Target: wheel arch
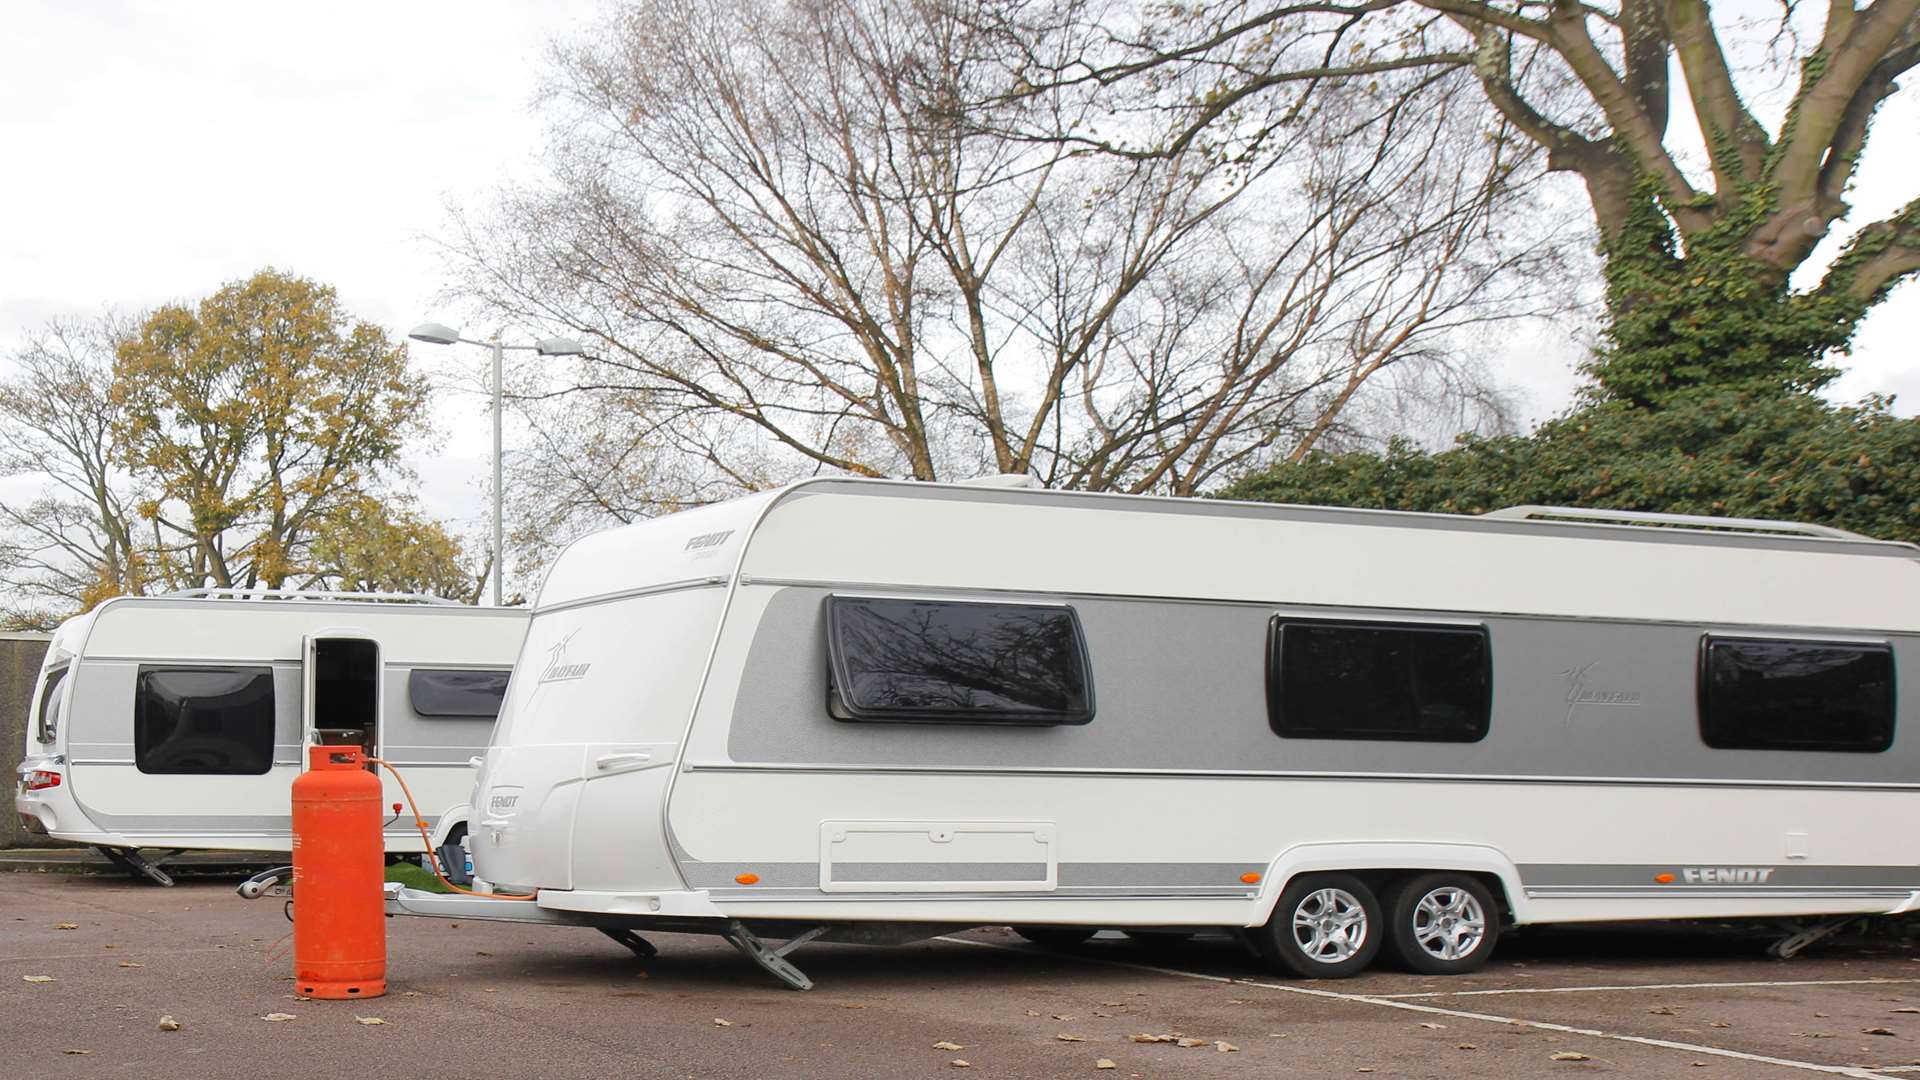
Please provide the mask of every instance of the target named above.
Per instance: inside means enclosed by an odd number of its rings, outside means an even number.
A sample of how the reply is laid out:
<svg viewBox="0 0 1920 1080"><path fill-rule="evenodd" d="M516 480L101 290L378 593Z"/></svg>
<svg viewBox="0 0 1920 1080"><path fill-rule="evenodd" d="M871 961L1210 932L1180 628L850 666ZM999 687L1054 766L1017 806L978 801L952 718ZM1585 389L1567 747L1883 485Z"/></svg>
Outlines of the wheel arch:
<svg viewBox="0 0 1920 1080"><path fill-rule="evenodd" d="M1474 875L1485 882L1516 924L1529 921L1526 896L1515 864L1502 851L1486 845L1418 842L1318 842L1291 846L1274 859L1263 879L1250 927L1265 925L1290 882L1302 874L1320 872L1344 872L1356 875L1378 892L1383 886L1407 875L1436 871L1449 871Z"/></svg>
<svg viewBox="0 0 1920 1080"><path fill-rule="evenodd" d="M436 850L445 844L456 828L468 829L473 816L471 804L461 804L449 808L440 815L431 831L432 845Z"/></svg>

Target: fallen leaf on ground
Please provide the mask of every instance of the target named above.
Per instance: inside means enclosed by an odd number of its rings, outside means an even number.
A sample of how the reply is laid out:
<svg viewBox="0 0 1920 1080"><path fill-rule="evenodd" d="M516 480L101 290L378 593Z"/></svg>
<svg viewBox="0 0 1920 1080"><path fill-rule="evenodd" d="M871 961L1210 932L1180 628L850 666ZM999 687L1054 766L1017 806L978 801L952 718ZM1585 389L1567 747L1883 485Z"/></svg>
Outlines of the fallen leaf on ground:
<svg viewBox="0 0 1920 1080"><path fill-rule="evenodd" d="M1176 1045L1183 1048L1194 1048L1207 1045L1208 1041L1203 1039L1188 1037L1184 1037L1176 1039Z"/></svg>
<svg viewBox="0 0 1920 1080"><path fill-rule="evenodd" d="M79 927L77 923L64 922L53 925L53 929L65 931L77 930Z"/></svg>
<svg viewBox="0 0 1920 1080"><path fill-rule="evenodd" d="M1551 1055L1550 1060L1559 1061L1582 1061L1591 1060L1589 1056L1575 1051L1562 1051Z"/></svg>
<svg viewBox="0 0 1920 1080"><path fill-rule="evenodd" d="M1730 1028L1731 1024L1724 1022L1711 1022L1709 1026L1713 1028L1721 1029Z"/></svg>
<svg viewBox="0 0 1920 1080"><path fill-rule="evenodd" d="M23 981L30 983L50 983L55 981L53 977L44 975L28 975L23 977Z"/></svg>
<svg viewBox="0 0 1920 1080"><path fill-rule="evenodd" d="M142 963L123 960L118 963L118 967L123 968L141 968L145 966Z"/></svg>
<svg viewBox="0 0 1920 1080"><path fill-rule="evenodd" d="M1675 1009L1669 1006L1662 1005L1650 1008L1647 1010L1649 1014L1670 1016L1677 1014Z"/></svg>
<svg viewBox="0 0 1920 1080"><path fill-rule="evenodd" d="M1920 1007L1901 1007L1890 1011L1895 1013L1908 1014L1920 1014Z"/></svg>
<svg viewBox="0 0 1920 1080"><path fill-rule="evenodd" d="M1419 1026L1426 1029L1437 1030L1445 1029L1445 1025L1431 1022L1421 1022Z"/></svg>
<svg viewBox="0 0 1920 1080"><path fill-rule="evenodd" d="M87 1055L91 1053L91 1050L81 1049L67 1049L62 1052L67 1055Z"/></svg>
<svg viewBox="0 0 1920 1080"><path fill-rule="evenodd" d="M1691 1067L1699 1067L1701 1068L1708 1067L1710 1063L1703 1061L1696 1061L1691 1063Z"/></svg>
<svg viewBox="0 0 1920 1080"><path fill-rule="evenodd" d="M950 1067L957 1068L967 1068L971 1067L971 1063L963 1059L954 1059L949 1062Z"/></svg>
<svg viewBox="0 0 1920 1080"><path fill-rule="evenodd" d="M1862 1033L1879 1036L1895 1036L1897 1033L1889 1029L1881 1027L1862 1028Z"/></svg>
<svg viewBox="0 0 1920 1080"><path fill-rule="evenodd" d="M404 991L401 996L414 997L421 996L421 993L417 991Z"/></svg>
<svg viewBox="0 0 1920 1080"><path fill-rule="evenodd" d="M1066 1042L1079 1042L1086 1041L1082 1035L1062 1033L1055 1036L1056 1040Z"/></svg>
<svg viewBox="0 0 1920 1080"><path fill-rule="evenodd" d="M383 1019L378 1017L362 1017L356 1016L355 1019L358 1024L372 1026L386 1025L387 1022Z"/></svg>
<svg viewBox="0 0 1920 1080"><path fill-rule="evenodd" d="M1092 1016L1096 1018L1112 1018L1113 1014L1097 1010L1092 1012Z"/></svg>
<svg viewBox="0 0 1920 1080"><path fill-rule="evenodd" d="M1094 1067L1097 1070L1110 1070L1118 1068L1116 1063L1109 1059L1101 1058L1096 1060Z"/></svg>
<svg viewBox="0 0 1920 1080"><path fill-rule="evenodd" d="M713 1023L715 1026L726 1027L734 1026L732 1021L722 1018L714 1018Z"/></svg>
<svg viewBox="0 0 1920 1080"><path fill-rule="evenodd" d="M1075 1018L1068 1014L1052 1014L1052 1019L1063 1022L1070 1021Z"/></svg>
<svg viewBox="0 0 1920 1080"><path fill-rule="evenodd" d="M179 1031L181 1026L177 1020L170 1015L164 1015L159 1018L158 1025L158 1029L162 1031Z"/></svg>
<svg viewBox="0 0 1920 1080"><path fill-rule="evenodd" d="M283 1022L295 1020L295 1015L279 1012L275 1012L264 1015L260 1018L264 1021L271 1022Z"/></svg>
<svg viewBox="0 0 1920 1080"><path fill-rule="evenodd" d="M1027 1017L1036 1018L1040 1017L1042 1014L1035 1010L1029 1009L1024 1011Z"/></svg>
<svg viewBox="0 0 1920 1080"><path fill-rule="evenodd" d="M1227 1053L1234 1052L1238 1052L1240 1048L1235 1045L1225 1041L1216 1040L1213 1044L1217 1052Z"/></svg>
<svg viewBox="0 0 1920 1080"><path fill-rule="evenodd" d="M1816 1012L1812 1014L1814 1018L1830 1018L1830 1014L1822 1012Z"/></svg>
<svg viewBox="0 0 1920 1080"><path fill-rule="evenodd" d="M868 1007L866 1004L854 1002L839 1002L838 1006L845 1009L864 1009Z"/></svg>
<svg viewBox="0 0 1920 1080"><path fill-rule="evenodd" d="M1128 1003L1121 1001L1103 1001L1099 1004L1109 1007L1125 1007Z"/></svg>
<svg viewBox="0 0 1920 1080"><path fill-rule="evenodd" d="M1172 1035L1160 1034L1143 1034L1131 1034L1126 1037L1134 1043L1146 1044L1176 1042L1176 1037Z"/></svg>
<svg viewBox="0 0 1920 1080"><path fill-rule="evenodd" d="M958 1051L964 1049L963 1045L944 1040L932 1044L932 1048L945 1051Z"/></svg>

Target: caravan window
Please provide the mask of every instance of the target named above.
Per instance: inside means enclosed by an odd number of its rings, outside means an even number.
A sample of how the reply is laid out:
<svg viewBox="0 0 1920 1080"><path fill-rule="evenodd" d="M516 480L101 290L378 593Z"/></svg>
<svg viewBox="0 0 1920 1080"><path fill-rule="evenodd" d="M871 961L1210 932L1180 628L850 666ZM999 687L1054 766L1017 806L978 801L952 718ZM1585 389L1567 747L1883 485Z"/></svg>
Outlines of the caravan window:
<svg viewBox="0 0 1920 1080"><path fill-rule="evenodd" d="M1699 721L1702 738L1709 746L1722 749L1762 749L1875 753L1888 750L1894 738L1895 675L1892 651L1889 645L1712 637L1702 638L1699 679Z"/></svg>
<svg viewBox="0 0 1920 1080"><path fill-rule="evenodd" d="M272 764L275 712L272 669L268 667L182 668L142 666L139 670L135 706L135 760L140 772L163 774L265 774Z"/></svg>
<svg viewBox="0 0 1920 1080"><path fill-rule="evenodd" d="M1488 636L1484 627L1325 621L1276 617L1269 626L1268 707L1271 730L1286 738L1356 739L1475 743L1489 731L1492 684Z"/></svg>
<svg viewBox="0 0 1920 1080"><path fill-rule="evenodd" d="M828 597L830 712L843 720L1054 725L1086 724L1093 716L1093 702L1085 640L1075 611L1069 606L834 597Z"/></svg>
<svg viewBox="0 0 1920 1080"><path fill-rule="evenodd" d="M507 689L510 672L482 670L432 670L416 669L409 674L408 684L410 705L415 714L424 717L470 718L496 718L500 712Z"/></svg>
<svg viewBox="0 0 1920 1080"><path fill-rule="evenodd" d="M37 741L43 744L51 744L56 738L63 685L70 668L63 666L48 673L37 713Z"/></svg>

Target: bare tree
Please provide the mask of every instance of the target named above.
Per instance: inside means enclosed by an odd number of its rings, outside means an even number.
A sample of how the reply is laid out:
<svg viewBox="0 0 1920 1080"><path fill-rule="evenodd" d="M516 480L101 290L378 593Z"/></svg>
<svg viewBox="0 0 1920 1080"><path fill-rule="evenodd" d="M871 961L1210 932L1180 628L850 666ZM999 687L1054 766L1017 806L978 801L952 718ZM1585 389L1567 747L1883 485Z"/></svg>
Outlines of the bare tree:
<svg viewBox="0 0 1920 1080"><path fill-rule="evenodd" d="M110 316L97 321L57 320L13 355L15 374L0 385L0 475L36 474L46 479L44 491L23 505L0 505L0 571L11 588L2 617L14 625L44 626L53 610L81 610L100 596L142 591L155 573L153 548L140 537L134 487L127 471L118 461L111 428L111 364L114 342L132 329L124 320Z"/></svg>
<svg viewBox="0 0 1920 1080"><path fill-rule="evenodd" d="M1451 387L1462 372L1446 341L1460 326L1522 314L1513 282L1544 250L1496 236L1490 212L1527 196L1532 145L1462 102L1472 86L1464 72L1351 79L1286 117L1234 118L1266 126L1257 156L1209 133L1167 153L1125 158L1022 132L1161 125L1163 118L1066 85L1053 92L1010 93L1008 45L983 4L812 0L760 5L711 0L658 0L624 8L599 35L554 53L550 183L506 192L490 213L454 216L462 286L490 315L567 327L596 341L596 357L519 388L538 443L515 487L547 494L520 531L551 537L561 521L631 517L821 470L927 479L1030 470L1055 487L1195 494L1232 468L1348 435L1340 418L1381 372L1403 365L1452 374L1426 383ZM1017 48L1058 66L1087 45L1084 25L1023 37Z"/></svg>
<svg viewBox="0 0 1920 1080"><path fill-rule="evenodd" d="M1920 60L1920 0L1833 0L1818 6L1788 2L1764 8L1703 0L1359 0L1331 3L1224 1L1170 6L1140 25L1090 33L1088 45L1061 60L1036 53L1009 53L1023 94L1090 87L1149 96L1170 80L1206 84L1206 92L1158 102L1170 123L1160 138L1131 142L1064 127L1032 135L1128 157L1174 156L1231 131L1256 147L1272 130L1245 124L1241 112L1289 112L1348 79L1418 71L1472 73L1491 107L1546 153L1547 168L1581 179L1607 262L1609 347L1594 366L1599 396L1645 406L1695 385L1749 384L1807 390L1837 375L1823 360L1847 345L1865 313L1920 268L1920 198L1847 229L1849 189L1867 155L1873 118ZM1080 0L1001 4L990 21L1005 40L1020 40L1031 22L1102 26L1106 9ZM1836 234L1840 249L1810 284L1796 287L1794 276ZM1771 83L1784 77L1792 89L1773 94ZM1768 43L1740 42L1757 28ZM1682 107L1694 124L1670 123ZM1675 104L1675 71L1685 98Z"/></svg>

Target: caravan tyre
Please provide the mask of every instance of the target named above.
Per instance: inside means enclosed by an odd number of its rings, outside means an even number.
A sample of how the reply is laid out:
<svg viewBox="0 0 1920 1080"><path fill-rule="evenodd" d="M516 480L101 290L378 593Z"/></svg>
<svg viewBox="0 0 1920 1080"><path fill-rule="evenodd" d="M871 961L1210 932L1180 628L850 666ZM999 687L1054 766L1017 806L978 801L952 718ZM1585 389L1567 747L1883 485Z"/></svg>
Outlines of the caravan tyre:
<svg viewBox="0 0 1920 1080"><path fill-rule="evenodd" d="M1281 896L1267 925L1258 939L1269 959L1282 970L1306 978L1345 978L1358 974L1371 962L1381 946L1381 906L1372 891L1359 879L1345 873L1305 874L1292 880Z"/></svg>
<svg viewBox="0 0 1920 1080"><path fill-rule="evenodd" d="M1093 936L1096 930L1090 927L1034 925L1036 926L1012 926L1015 933L1034 944L1058 948L1072 947L1083 943Z"/></svg>
<svg viewBox="0 0 1920 1080"><path fill-rule="evenodd" d="M1428 975L1464 974L1480 968L1490 957L1500 932L1499 910L1486 886L1470 876L1456 873L1433 873L1416 877L1403 883L1391 897L1388 936L1396 956L1409 970Z"/></svg>

